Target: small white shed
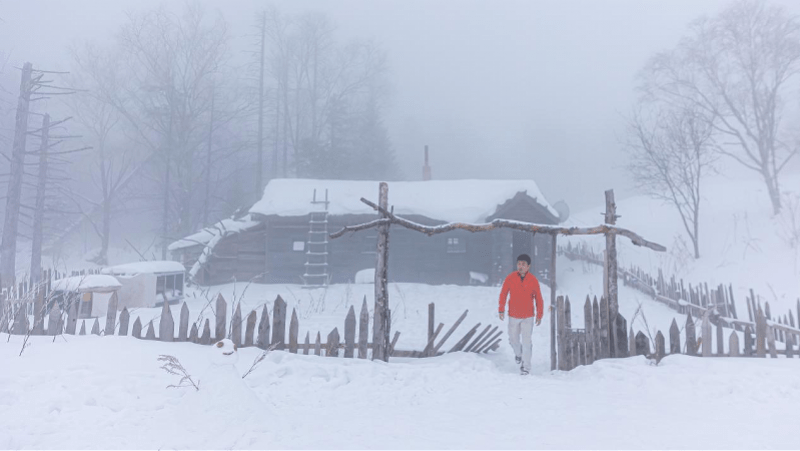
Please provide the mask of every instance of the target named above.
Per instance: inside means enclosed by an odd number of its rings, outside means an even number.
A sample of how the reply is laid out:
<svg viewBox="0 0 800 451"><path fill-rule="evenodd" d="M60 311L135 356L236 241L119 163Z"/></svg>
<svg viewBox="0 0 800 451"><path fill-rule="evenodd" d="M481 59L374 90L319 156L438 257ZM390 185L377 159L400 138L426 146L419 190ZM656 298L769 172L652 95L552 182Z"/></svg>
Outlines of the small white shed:
<svg viewBox="0 0 800 451"><path fill-rule="evenodd" d="M171 304L177 303L184 298L184 282L185 268L181 263L173 261L146 261L118 265L102 269L102 273L116 277L122 285L119 295L119 309L126 307L130 308L153 307L163 305L164 300Z"/></svg>
<svg viewBox="0 0 800 451"><path fill-rule="evenodd" d="M53 299L63 308L74 302L78 301L78 318L102 317L106 315L109 300L114 293L121 289L122 285L115 277L108 275L94 274L67 277L53 281L51 287L54 294Z"/></svg>

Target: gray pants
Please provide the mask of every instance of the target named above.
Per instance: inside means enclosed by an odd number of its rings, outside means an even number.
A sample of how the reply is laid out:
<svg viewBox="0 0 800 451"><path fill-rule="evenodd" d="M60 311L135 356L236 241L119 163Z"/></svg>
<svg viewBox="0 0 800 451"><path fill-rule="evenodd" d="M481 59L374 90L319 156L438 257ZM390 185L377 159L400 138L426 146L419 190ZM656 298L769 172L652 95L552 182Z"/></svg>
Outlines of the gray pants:
<svg viewBox="0 0 800 451"><path fill-rule="evenodd" d="M532 343L532 331L535 319L534 317L524 318L517 318L509 317L508 330L509 340L516 357L522 357L522 363L524 368L530 371L531 367ZM520 336L522 340L520 343Z"/></svg>

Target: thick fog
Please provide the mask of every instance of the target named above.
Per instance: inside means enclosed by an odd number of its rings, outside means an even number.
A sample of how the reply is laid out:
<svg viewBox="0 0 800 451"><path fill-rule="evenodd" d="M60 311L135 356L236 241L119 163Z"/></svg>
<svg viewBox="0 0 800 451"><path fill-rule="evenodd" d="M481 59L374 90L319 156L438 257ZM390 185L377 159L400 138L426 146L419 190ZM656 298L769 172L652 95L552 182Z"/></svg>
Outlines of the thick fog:
<svg viewBox="0 0 800 451"><path fill-rule="evenodd" d="M675 47L692 21L704 15L713 16L729 5L729 1L379 1L289 1L185 2L73 0L75 1L0 2L0 52L3 56L2 78L3 148L9 149L13 135L13 116L22 64L32 62L35 70L74 71L76 62L68 48L85 50L87 44L109 51L120 38L121 28L135 16L161 8L180 17L188 6L200 5L207 22L224 21L229 40L219 79L235 81L236 87L215 96L224 111L253 79L253 65L258 42L257 16L269 5L284 18L295 18L307 12L316 12L330 24L331 40L342 48L353 39L368 42L385 57L376 127L387 132L383 142L394 154L393 180L421 180L424 146L429 146L433 179L534 179L550 203L564 199L574 213L602 203L605 189L613 188L620 199L637 193L623 152L627 121L637 99L638 75L648 60L660 51ZM186 218L169 232L173 238L256 200L251 181L242 176L216 180L215 189L230 183L237 186L217 195L220 205ZM232 143L246 134L250 143L239 144L238 163L252 166L256 161L252 153L253 116L231 113L231 125L214 139ZM80 191L89 164L71 165L72 189ZM72 115L56 99L38 103L39 112L52 107L54 118ZM271 173L273 145L267 143L263 163L265 184ZM55 83L81 89L85 81L58 74ZM775 0L769 3L800 13L800 3ZM131 136L130 123L115 143L120 147ZM271 141L272 125L265 127L264 142ZM161 227L156 220L148 231L155 232ZM301 174L287 165L289 177ZM65 148L83 146L78 140ZM796 100L788 100L789 107L796 107ZM796 170L796 161L788 169Z"/></svg>

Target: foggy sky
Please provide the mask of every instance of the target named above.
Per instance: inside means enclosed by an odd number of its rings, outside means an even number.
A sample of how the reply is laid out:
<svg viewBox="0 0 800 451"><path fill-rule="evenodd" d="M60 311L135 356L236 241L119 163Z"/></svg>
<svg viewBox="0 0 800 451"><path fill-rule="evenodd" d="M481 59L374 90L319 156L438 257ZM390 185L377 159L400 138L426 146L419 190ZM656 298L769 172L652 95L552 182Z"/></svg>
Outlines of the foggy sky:
<svg viewBox="0 0 800 451"><path fill-rule="evenodd" d="M634 101L637 72L654 52L674 47L691 20L703 14L713 15L729 2L720 0L518 1L393 1L355 0L294 1L272 2L286 14L313 10L327 12L338 27L338 38L369 37L381 44L388 53L393 96L384 114L403 177L412 180L420 180L424 145L429 144L434 178L534 178L549 201L566 200L573 212L603 203L603 189L614 188L619 199L633 194L619 143L624 127L622 116L628 114ZM125 11L147 10L163 3L155 0L85 0L9 1L0 1L0 51L9 58L2 77L10 92L18 90L19 68L25 60L47 70L68 70L67 43L89 40L110 40L125 20ZM255 0L230 2L202 1L209 13L220 11L229 23L236 58L244 58L253 33L253 14L266 4ZM800 2L774 1L800 13ZM172 9L180 9L184 2L165 2Z"/></svg>

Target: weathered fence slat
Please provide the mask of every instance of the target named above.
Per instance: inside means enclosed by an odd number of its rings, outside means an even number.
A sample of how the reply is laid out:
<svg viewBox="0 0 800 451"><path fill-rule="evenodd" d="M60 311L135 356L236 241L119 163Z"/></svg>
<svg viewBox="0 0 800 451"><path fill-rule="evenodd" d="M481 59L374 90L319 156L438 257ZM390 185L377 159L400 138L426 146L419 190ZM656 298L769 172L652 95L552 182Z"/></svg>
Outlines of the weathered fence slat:
<svg viewBox="0 0 800 451"><path fill-rule="evenodd" d="M189 335L188 340L193 343L199 343L198 332L197 324L193 322Z"/></svg>
<svg viewBox="0 0 800 451"><path fill-rule="evenodd" d="M254 335L257 317L257 313L253 309L248 315L246 321L246 325L244 346L246 347L253 346L254 342Z"/></svg>
<svg viewBox="0 0 800 451"><path fill-rule="evenodd" d="M388 352L391 357L394 352L395 347L400 335L400 331L395 331L395 333L391 342L389 346Z"/></svg>
<svg viewBox="0 0 800 451"><path fill-rule="evenodd" d="M558 363L557 368L562 371L568 371L568 363L566 353L567 348L566 337L567 330L566 325L564 296L558 296L556 301L557 341L557 359Z"/></svg>
<svg viewBox="0 0 800 451"><path fill-rule="evenodd" d="M356 323L354 307L351 305L346 316L344 329L345 349L344 358L354 358L355 342L355 335Z"/></svg>
<svg viewBox="0 0 800 451"><path fill-rule="evenodd" d="M599 311L600 315L600 358L607 358L611 357L610 348L610 339L609 335L612 330L610 323L608 308L608 302L604 295L600 297L600 307Z"/></svg>
<svg viewBox="0 0 800 451"><path fill-rule="evenodd" d="M297 353L298 347L298 340L299 326L298 319L296 314L296 310L297 309L293 308L290 322L289 333L289 344L288 349L290 353Z"/></svg>
<svg viewBox="0 0 800 451"><path fill-rule="evenodd" d="M326 349L326 356L331 357L338 357L339 341L339 335L338 328L334 328L329 334L327 338Z"/></svg>
<svg viewBox="0 0 800 451"><path fill-rule="evenodd" d="M745 327L744 336L744 344L743 353L745 357L751 357L753 354L753 346L754 344L752 334L752 330L749 325Z"/></svg>
<svg viewBox="0 0 800 451"><path fill-rule="evenodd" d="M118 299L117 292L113 292L111 296L108 303L107 309L106 322L104 331L104 335L108 336L112 336L115 334Z"/></svg>
<svg viewBox="0 0 800 451"><path fill-rule="evenodd" d="M635 342L634 347L635 355L650 356L650 344L648 339L643 332L639 331L635 336L634 340Z"/></svg>
<svg viewBox="0 0 800 451"><path fill-rule="evenodd" d="M132 331L131 336L135 338L141 338L141 332L142 326L141 321L139 317L137 317L132 327ZM85 335L85 321L84 321L81 327L81 335Z"/></svg>
<svg viewBox="0 0 800 451"><path fill-rule="evenodd" d="M92 335L99 335L100 331L99 330L99 321L96 317L92 327L91 332Z"/></svg>
<svg viewBox="0 0 800 451"><path fill-rule="evenodd" d="M365 359L368 357L368 336L369 313L366 300L366 296L364 296L359 321L359 335L358 354L358 358Z"/></svg>
<svg viewBox="0 0 800 451"><path fill-rule="evenodd" d="M670 336L670 354L681 354L680 336L680 332L676 321L674 317L669 330Z"/></svg>
<svg viewBox="0 0 800 451"><path fill-rule="evenodd" d="M242 343L242 323L241 304L239 301L236 305L236 308L232 316L230 329L231 339L235 346L239 347Z"/></svg>
<svg viewBox="0 0 800 451"><path fill-rule="evenodd" d="M61 314L57 302L54 302L52 307L49 312L47 334L51 336L55 336L61 334ZM94 321L97 323L97 320ZM96 334L99 335L99 332Z"/></svg>
<svg viewBox="0 0 800 451"><path fill-rule="evenodd" d="M790 335L787 340L785 342L785 354L787 358L792 358L794 353L793 350L793 341Z"/></svg>
<svg viewBox="0 0 800 451"><path fill-rule="evenodd" d="M736 331L732 331L729 338L729 357L739 357L739 340Z"/></svg>
<svg viewBox="0 0 800 451"><path fill-rule="evenodd" d="M153 321L151 320L148 325L148 326L145 337L146 340L155 340L156 338L154 328Z"/></svg>
<svg viewBox="0 0 800 451"><path fill-rule="evenodd" d="M76 331L77 323L77 302L70 302L68 308L66 331L67 334L75 335Z"/></svg>
<svg viewBox="0 0 800 451"><path fill-rule="evenodd" d="M685 324L686 347L687 351L686 354L690 356L696 356L696 341L695 324L690 311L687 315L686 326Z"/></svg>
<svg viewBox="0 0 800 451"><path fill-rule="evenodd" d="M589 296L587 295L584 307L584 323L586 338L586 352L585 356L587 364L591 364L594 360L593 339L593 329L592 304Z"/></svg>
<svg viewBox="0 0 800 451"><path fill-rule="evenodd" d="M169 304L166 299L164 299L159 326L159 340L163 342L174 342L174 321Z"/></svg>
<svg viewBox="0 0 800 451"><path fill-rule="evenodd" d="M464 347L464 352L470 352L484 336L488 333L492 326L491 325L487 325L485 329L465 348Z"/></svg>
<svg viewBox="0 0 800 451"><path fill-rule="evenodd" d="M498 331L498 326L496 326L490 330L490 331L481 341L477 343L475 347L473 347L471 351L476 353L480 352L485 344L494 340L502 333Z"/></svg>
<svg viewBox="0 0 800 451"><path fill-rule="evenodd" d="M627 321L618 311L617 313L615 323L616 336L615 341L616 348L615 357L629 357L629 349L627 331Z"/></svg>
<svg viewBox="0 0 800 451"><path fill-rule="evenodd" d="M126 307L121 311L119 321L120 322L119 329L119 333L118 331L119 336L127 336L128 332L129 321L130 315ZM73 334L74 332L74 325L73 327Z"/></svg>
<svg viewBox="0 0 800 451"><path fill-rule="evenodd" d="M665 350L665 338L661 331L658 331L656 335L655 342L655 354L657 362L660 362L664 357L666 353Z"/></svg>
<svg viewBox="0 0 800 451"><path fill-rule="evenodd" d="M477 331L481 324L482 323L477 323L473 328L468 331L447 353L461 351L467 344Z"/></svg>
<svg viewBox="0 0 800 451"><path fill-rule="evenodd" d="M209 318L205 318L203 330L202 334L200 338L200 344L203 345L207 345L211 344L211 337L210 322Z"/></svg>
<svg viewBox="0 0 800 451"><path fill-rule="evenodd" d="M597 296L594 296L592 304L592 330L591 345L593 349L593 360L598 360L602 358L601 354L600 337L601 330L599 305Z"/></svg>
<svg viewBox="0 0 800 451"><path fill-rule="evenodd" d="M767 339L768 347L771 359L772 358L777 358L777 355L775 341L775 336L773 332L772 327L771 327L767 329Z"/></svg>
<svg viewBox="0 0 800 451"><path fill-rule="evenodd" d="M262 309L262 313L258 328L258 332L256 342L256 346L261 349L267 349L270 344L270 320L266 303Z"/></svg>
<svg viewBox="0 0 800 451"><path fill-rule="evenodd" d="M709 316L710 312L708 309L703 316L701 327L701 333L702 355L704 357L710 357L712 354L712 343L711 328Z"/></svg>
<svg viewBox="0 0 800 451"><path fill-rule="evenodd" d="M629 330L629 339L628 343L629 347L629 355L632 356L639 355L637 352L637 346L636 337L638 337L634 334L632 326L631 326Z"/></svg>
<svg viewBox="0 0 800 451"><path fill-rule="evenodd" d="M178 337L178 341L183 342L187 341L188 337L189 327L188 329L189 319L189 311L186 302L183 302L180 313L179 332ZM195 325L195 336L196 338L197 329Z"/></svg>
<svg viewBox="0 0 800 451"><path fill-rule="evenodd" d="M273 312L272 337L272 344L277 346L274 348L282 351L285 347L285 342L286 310L287 306L284 300L278 295L274 301Z"/></svg>
<svg viewBox="0 0 800 451"><path fill-rule="evenodd" d="M216 318L215 329L215 339L217 342L222 340L226 338L227 303L222 295L223 294L218 294L216 301L216 309L215 314Z"/></svg>
<svg viewBox="0 0 800 451"><path fill-rule="evenodd" d="M463 321L468 314L468 310L465 310L461 316L457 320L435 347L434 347L432 351L432 355L436 355L439 350L457 328Z"/></svg>
<svg viewBox="0 0 800 451"><path fill-rule="evenodd" d="M472 351L476 353L480 353L487 349L503 332L496 327L495 327L490 334L488 340L481 344Z"/></svg>
<svg viewBox="0 0 800 451"><path fill-rule="evenodd" d="M436 338L444 327L444 323L439 323L435 331L428 341L425 347L422 352L422 356L429 356L433 355L432 350L433 352L434 342Z"/></svg>
<svg viewBox="0 0 800 451"><path fill-rule="evenodd" d="M35 300L34 305L34 322L32 330L32 335L44 335L44 310L45 308L42 290L38 290Z"/></svg>
<svg viewBox="0 0 800 451"><path fill-rule="evenodd" d="M766 339L768 331L767 330L766 320L763 313L760 306L756 312L756 357L766 357Z"/></svg>
<svg viewBox="0 0 800 451"><path fill-rule="evenodd" d="M314 355L319 356L321 355L321 337L319 331L317 334L316 341L314 347Z"/></svg>
<svg viewBox="0 0 800 451"><path fill-rule="evenodd" d="M716 345L717 355L721 356L725 355L724 348L724 337L723 332L722 321L718 321L716 328Z"/></svg>
<svg viewBox="0 0 800 451"><path fill-rule="evenodd" d="M307 330L306 338L305 336L304 350L303 354L306 355L310 354L309 353L310 347L310 334Z"/></svg>

